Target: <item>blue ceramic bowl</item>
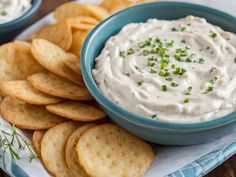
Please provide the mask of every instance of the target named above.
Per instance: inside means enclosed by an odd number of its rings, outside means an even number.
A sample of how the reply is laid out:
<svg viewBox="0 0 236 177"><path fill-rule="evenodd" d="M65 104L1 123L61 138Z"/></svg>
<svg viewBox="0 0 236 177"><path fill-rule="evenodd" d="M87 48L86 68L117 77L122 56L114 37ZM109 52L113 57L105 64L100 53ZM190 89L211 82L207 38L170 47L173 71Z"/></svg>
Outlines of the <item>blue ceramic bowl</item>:
<svg viewBox="0 0 236 177"><path fill-rule="evenodd" d="M173 2L159 2L155 3L151 3L133 7L116 14L104 21L93 30L88 37L84 45L81 56L82 72L85 83L90 92L113 121L125 129L142 138L155 143L167 145L189 145L202 143L213 140L223 135L232 129L236 124L236 112L230 114L224 117L205 122L186 124L179 124L156 120L134 114L120 107L104 95L97 85L92 75L92 70L94 67L95 59L100 53L104 46L104 43L112 36L118 33L124 25L134 22L144 22L150 18L154 18L171 20L185 17L189 15L192 15L206 18L208 22L222 27L224 30L236 33L236 18L230 15L215 9L209 8L204 6L187 3Z"/></svg>
<svg viewBox="0 0 236 177"><path fill-rule="evenodd" d="M6 23L2 24L0 24L0 44L2 44L6 42L11 40L12 39L18 34L25 28L27 24L33 17L39 8L41 4L42 0L32 0L32 7L24 14L16 19Z"/></svg>

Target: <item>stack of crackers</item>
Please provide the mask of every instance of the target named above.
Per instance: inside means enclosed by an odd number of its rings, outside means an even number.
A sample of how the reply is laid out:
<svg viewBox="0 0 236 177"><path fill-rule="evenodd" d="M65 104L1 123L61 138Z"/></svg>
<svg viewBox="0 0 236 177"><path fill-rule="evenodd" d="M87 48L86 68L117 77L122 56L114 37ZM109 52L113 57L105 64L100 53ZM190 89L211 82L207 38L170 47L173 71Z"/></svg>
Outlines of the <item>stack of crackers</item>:
<svg viewBox="0 0 236 177"><path fill-rule="evenodd" d="M45 26L38 31L33 35L29 37L30 42L16 41L0 46L0 73L1 95L3 99L1 103L1 114L5 120L19 128L30 130L34 131L32 140L34 148L42 160L46 168L53 176L62 177L85 177L89 176L96 177L138 177L142 176L152 163L154 156L152 148L149 144L115 125L107 122L106 115L92 97L86 88L82 78L80 64L80 54L85 38L96 25L114 13L135 4L127 0L105 0L99 5L81 4L74 2L66 3L57 8L54 14L56 20L55 24Z"/></svg>

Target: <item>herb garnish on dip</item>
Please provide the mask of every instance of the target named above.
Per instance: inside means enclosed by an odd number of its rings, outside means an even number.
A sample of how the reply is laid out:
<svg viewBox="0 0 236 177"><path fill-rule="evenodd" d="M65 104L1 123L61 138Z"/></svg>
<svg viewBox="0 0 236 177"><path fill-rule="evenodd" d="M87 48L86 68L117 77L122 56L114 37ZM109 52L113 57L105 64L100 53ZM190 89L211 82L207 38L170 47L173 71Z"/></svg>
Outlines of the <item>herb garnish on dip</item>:
<svg viewBox="0 0 236 177"><path fill-rule="evenodd" d="M235 58L236 54L236 35L225 31L218 27L208 23L205 19L191 16L182 19L169 21L163 20L151 19L144 23L135 23L126 25L120 33L110 38L101 53L97 58L93 74L98 85L105 95L125 109L132 112L154 119L186 123L204 121L220 117L236 110L236 79L234 76L236 72Z"/></svg>

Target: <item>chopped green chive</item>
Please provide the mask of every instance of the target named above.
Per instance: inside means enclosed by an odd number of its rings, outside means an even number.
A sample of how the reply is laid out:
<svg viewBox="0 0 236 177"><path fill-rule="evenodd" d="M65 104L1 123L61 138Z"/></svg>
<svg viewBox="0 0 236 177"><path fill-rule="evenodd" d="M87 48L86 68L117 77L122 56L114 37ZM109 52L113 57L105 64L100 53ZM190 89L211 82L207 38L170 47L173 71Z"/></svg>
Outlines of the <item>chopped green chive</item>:
<svg viewBox="0 0 236 177"><path fill-rule="evenodd" d="M165 48L159 47L161 48L157 48L157 51L161 58L170 57L168 56L170 55L166 54L167 48Z"/></svg>
<svg viewBox="0 0 236 177"><path fill-rule="evenodd" d="M147 59L149 60L147 61L156 61L157 62L158 61L157 58L151 57Z"/></svg>
<svg viewBox="0 0 236 177"><path fill-rule="evenodd" d="M138 86L142 86L144 84L144 80L141 80L137 82Z"/></svg>
<svg viewBox="0 0 236 177"><path fill-rule="evenodd" d="M186 43L186 41L185 40L181 40L181 43Z"/></svg>
<svg viewBox="0 0 236 177"><path fill-rule="evenodd" d="M171 41L167 43L167 47L173 47L174 41L172 39Z"/></svg>
<svg viewBox="0 0 236 177"><path fill-rule="evenodd" d="M234 59L234 63L236 63L236 56Z"/></svg>
<svg viewBox="0 0 236 177"><path fill-rule="evenodd" d="M125 51L121 51L120 50L119 55L121 58L125 58Z"/></svg>
<svg viewBox="0 0 236 177"><path fill-rule="evenodd" d="M134 54L134 50L131 48L130 48L127 53L127 55L131 55Z"/></svg>
<svg viewBox="0 0 236 177"><path fill-rule="evenodd" d="M213 84L217 81L218 77L215 76L214 78L210 80L210 83Z"/></svg>
<svg viewBox="0 0 236 177"><path fill-rule="evenodd" d="M185 31L186 29L186 27L182 26L178 26L178 30L176 27L172 27L171 30L174 31Z"/></svg>
<svg viewBox="0 0 236 177"><path fill-rule="evenodd" d="M191 49L191 47L189 45L185 47L187 50Z"/></svg>
<svg viewBox="0 0 236 177"><path fill-rule="evenodd" d="M176 54L175 57L176 60L179 61L183 61L181 58L181 56Z"/></svg>
<svg viewBox="0 0 236 177"><path fill-rule="evenodd" d="M149 51L147 50L143 50L143 55L145 56L149 55Z"/></svg>
<svg viewBox="0 0 236 177"><path fill-rule="evenodd" d="M186 91L185 90L185 95L191 95L192 93L192 87L190 87L192 86L188 87Z"/></svg>
<svg viewBox="0 0 236 177"><path fill-rule="evenodd" d="M151 54L156 54L156 50L154 49L152 49L148 52Z"/></svg>
<svg viewBox="0 0 236 177"><path fill-rule="evenodd" d="M188 50L190 50L190 48L191 47L187 46L184 48L177 48L176 51L175 58L177 61L184 62L182 61L188 62L192 62L192 58L196 56L196 54L193 54L193 53L189 55Z"/></svg>
<svg viewBox="0 0 236 177"><path fill-rule="evenodd" d="M153 41L153 39L152 38L148 38L147 40L138 44L139 48L144 48L148 46L151 46Z"/></svg>
<svg viewBox="0 0 236 177"><path fill-rule="evenodd" d="M173 81L173 78L165 78L165 80L169 81Z"/></svg>
<svg viewBox="0 0 236 177"><path fill-rule="evenodd" d="M173 87L177 87L179 85L173 82L172 81L170 85Z"/></svg>
<svg viewBox="0 0 236 177"><path fill-rule="evenodd" d="M156 65L157 64L149 61L148 60L147 66L152 67Z"/></svg>
<svg viewBox="0 0 236 177"><path fill-rule="evenodd" d="M214 88L212 86L208 86L207 90L202 94L206 94L213 91Z"/></svg>
<svg viewBox="0 0 236 177"><path fill-rule="evenodd" d="M199 58L198 63L200 64L204 64L205 62L206 61L202 58Z"/></svg>
<svg viewBox="0 0 236 177"><path fill-rule="evenodd" d="M159 37L158 36L155 40L156 43L161 43L161 41Z"/></svg>
<svg viewBox="0 0 236 177"><path fill-rule="evenodd" d="M174 31L179 31L174 27L172 27L171 30Z"/></svg>
<svg viewBox="0 0 236 177"><path fill-rule="evenodd" d="M155 114L150 117L154 119L155 118L157 118L157 114Z"/></svg>
<svg viewBox="0 0 236 177"><path fill-rule="evenodd" d="M141 68L137 66L135 66L135 69L140 72L141 72Z"/></svg>
<svg viewBox="0 0 236 177"><path fill-rule="evenodd" d="M184 60L187 62L192 62L192 58L188 57L188 58Z"/></svg>
<svg viewBox="0 0 236 177"><path fill-rule="evenodd" d="M166 85L162 85L162 91L165 92L167 91L167 86Z"/></svg>
<svg viewBox="0 0 236 177"><path fill-rule="evenodd" d="M173 72L175 75L183 75L186 71L186 69L178 67L174 69L176 70Z"/></svg>
<svg viewBox="0 0 236 177"><path fill-rule="evenodd" d="M183 101L185 104L190 102L189 98L184 99Z"/></svg>
<svg viewBox="0 0 236 177"><path fill-rule="evenodd" d="M210 71L211 73L217 68L214 67L212 67Z"/></svg>
<svg viewBox="0 0 236 177"><path fill-rule="evenodd" d="M1 14L2 16L6 16L7 14L7 12L6 11L2 11Z"/></svg>
<svg viewBox="0 0 236 177"><path fill-rule="evenodd" d="M160 76L165 77L169 76L171 74L167 71L169 70L161 70L159 73Z"/></svg>
<svg viewBox="0 0 236 177"><path fill-rule="evenodd" d="M213 38L216 38L217 36L218 35L214 32L211 32L210 36Z"/></svg>
<svg viewBox="0 0 236 177"><path fill-rule="evenodd" d="M161 61L161 69L165 69L168 65L169 64L169 60L163 59Z"/></svg>
<svg viewBox="0 0 236 177"><path fill-rule="evenodd" d="M144 42L140 42L142 43L139 43L139 48L145 48L145 46L146 46Z"/></svg>
<svg viewBox="0 0 236 177"><path fill-rule="evenodd" d="M186 27L180 27L182 28L179 30L184 31L186 30Z"/></svg>
<svg viewBox="0 0 236 177"><path fill-rule="evenodd" d="M157 71L151 68L149 72L152 74L158 73L157 72Z"/></svg>

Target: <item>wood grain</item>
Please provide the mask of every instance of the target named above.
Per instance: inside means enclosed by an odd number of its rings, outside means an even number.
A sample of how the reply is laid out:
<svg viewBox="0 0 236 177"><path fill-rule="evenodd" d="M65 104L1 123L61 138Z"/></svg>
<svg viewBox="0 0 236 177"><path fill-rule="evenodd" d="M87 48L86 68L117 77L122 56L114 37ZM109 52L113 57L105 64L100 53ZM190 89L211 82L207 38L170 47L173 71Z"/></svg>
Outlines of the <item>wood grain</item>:
<svg viewBox="0 0 236 177"><path fill-rule="evenodd" d="M229 159L221 165L205 176L206 177L236 177L236 155L235 155ZM71 1L69 0L43 0L43 2L38 12L30 24L34 23L35 22L47 14L52 11L58 6L63 3ZM3 172L0 172L0 176L8 177Z"/></svg>

